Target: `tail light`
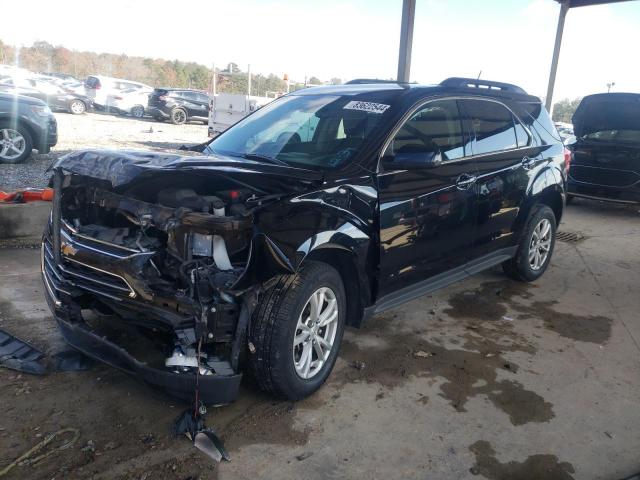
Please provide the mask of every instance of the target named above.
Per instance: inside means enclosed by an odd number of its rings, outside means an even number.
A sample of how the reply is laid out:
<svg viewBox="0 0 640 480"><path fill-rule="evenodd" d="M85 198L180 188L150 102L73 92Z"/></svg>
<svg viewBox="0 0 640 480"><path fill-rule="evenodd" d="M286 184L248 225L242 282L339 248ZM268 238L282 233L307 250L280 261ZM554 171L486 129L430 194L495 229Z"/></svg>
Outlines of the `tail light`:
<svg viewBox="0 0 640 480"><path fill-rule="evenodd" d="M564 150L564 161L565 173L568 173L570 168L571 163L573 154L571 150L565 147Z"/></svg>

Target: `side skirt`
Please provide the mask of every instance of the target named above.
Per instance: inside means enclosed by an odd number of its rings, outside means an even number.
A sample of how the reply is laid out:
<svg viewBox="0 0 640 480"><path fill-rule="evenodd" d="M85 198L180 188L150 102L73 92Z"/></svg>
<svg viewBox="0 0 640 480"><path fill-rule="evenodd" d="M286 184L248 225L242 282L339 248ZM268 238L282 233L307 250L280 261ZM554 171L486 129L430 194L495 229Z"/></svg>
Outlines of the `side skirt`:
<svg viewBox="0 0 640 480"><path fill-rule="evenodd" d="M479 258L475 259L460 267L453 269L399 290L391 293L381 298L372 306L365 308L364 312L363 321L375 315L399 306L421 296L433 292L497 265L515 256L518 246L514 246L501 249Z"/></svg>

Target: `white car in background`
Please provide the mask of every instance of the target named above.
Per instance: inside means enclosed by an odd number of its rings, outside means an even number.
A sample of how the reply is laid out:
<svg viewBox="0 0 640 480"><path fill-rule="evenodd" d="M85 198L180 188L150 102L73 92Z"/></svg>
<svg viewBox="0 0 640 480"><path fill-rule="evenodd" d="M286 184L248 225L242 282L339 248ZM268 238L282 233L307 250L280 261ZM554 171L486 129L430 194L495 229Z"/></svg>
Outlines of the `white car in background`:
<svg viewBox="0 0 640 480"><path fill-rule="evenodd" d="M129 80L115 78L98 75L90 75L85 81L85 89L86 95L90 98L98 108L103 109L107 106L107 101L110 94L118 95L122 90L135 89L149 93L153 92L153 88L145 84Z"/></svg>
<svg viewBox="0 0 640 480"><path fill-rule="evenodd" d="M145 114L145 108L147 105L150 92L145 90L141 90L136 88L130 88L108 95L106 105L108 111L112 111L116 113L125 115L128 114L136 118L142 118Z"/></svg>

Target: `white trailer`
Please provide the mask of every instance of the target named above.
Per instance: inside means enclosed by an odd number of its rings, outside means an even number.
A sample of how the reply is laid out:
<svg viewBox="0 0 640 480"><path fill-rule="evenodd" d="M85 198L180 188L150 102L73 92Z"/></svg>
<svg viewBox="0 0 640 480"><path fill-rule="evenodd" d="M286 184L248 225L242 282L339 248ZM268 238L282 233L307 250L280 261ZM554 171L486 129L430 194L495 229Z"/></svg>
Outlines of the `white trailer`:
<svg viewBox="0 0 640 480"><path fill-rule="evenodd" d="M210 138L216 136L246 116L273 100L273 98L246 95L240 94L218 93L210 102L210 107L208 125L208 134Z"/></svg>

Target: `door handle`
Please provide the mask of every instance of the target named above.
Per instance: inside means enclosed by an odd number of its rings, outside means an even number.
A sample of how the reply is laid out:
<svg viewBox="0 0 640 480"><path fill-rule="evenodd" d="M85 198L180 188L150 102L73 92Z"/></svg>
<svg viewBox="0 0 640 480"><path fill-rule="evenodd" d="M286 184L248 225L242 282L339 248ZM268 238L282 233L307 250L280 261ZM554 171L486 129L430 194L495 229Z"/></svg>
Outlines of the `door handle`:
<svg viewBox="0 0 640 480"><path fill-rule="evenodd" d="M533 159L529 157L524 157L522 160L522 165L525 170L529 170L534 167L536 162L535 159Z"/></svg>
<svg viewBox="0 0 640 480"><path fill-rule="evenodd" d="M464 173L459 176L456 180L456 187L460 190L466 190L470 188L476 182L477 178L476 176L470 174Z"/></svg>

